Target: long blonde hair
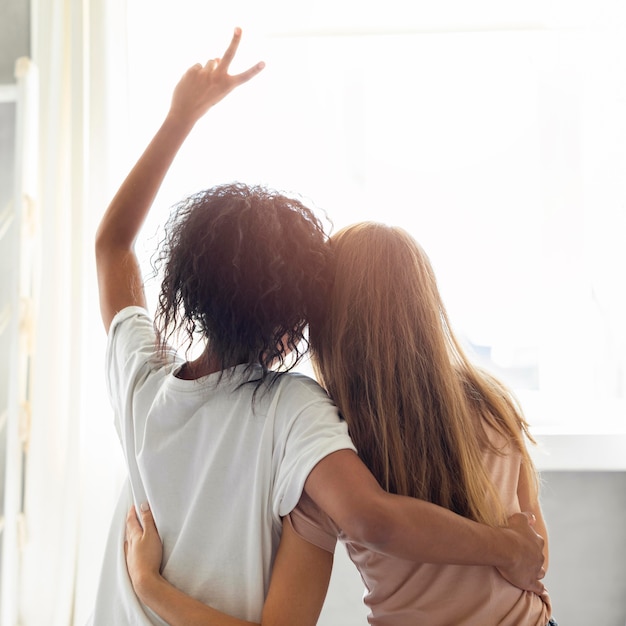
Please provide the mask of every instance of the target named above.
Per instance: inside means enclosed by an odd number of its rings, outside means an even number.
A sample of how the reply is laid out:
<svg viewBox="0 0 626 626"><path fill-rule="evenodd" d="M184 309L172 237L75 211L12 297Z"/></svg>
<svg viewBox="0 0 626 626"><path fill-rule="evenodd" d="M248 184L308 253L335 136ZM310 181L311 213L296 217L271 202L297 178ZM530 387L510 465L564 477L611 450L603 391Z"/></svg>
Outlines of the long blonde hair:
<svg viewBox="0 0 626 626"><path fill-rule="evenodd" d="M414 239L400 228L367 222L347 227L331 238L333 279L324 320L310 326L313 363L318 378L338 405L361 457L385 490L434 502L474 520L495 525L503 523L506 514L484 466L483 453L486 447L499 455L502 451L487 436L484 425L490 425L522 454L523 465L536 489L536 474L524 442L525 435L530 439L527 425L514 398L502 384L470 363L451 329L429 259Z"/></svg>

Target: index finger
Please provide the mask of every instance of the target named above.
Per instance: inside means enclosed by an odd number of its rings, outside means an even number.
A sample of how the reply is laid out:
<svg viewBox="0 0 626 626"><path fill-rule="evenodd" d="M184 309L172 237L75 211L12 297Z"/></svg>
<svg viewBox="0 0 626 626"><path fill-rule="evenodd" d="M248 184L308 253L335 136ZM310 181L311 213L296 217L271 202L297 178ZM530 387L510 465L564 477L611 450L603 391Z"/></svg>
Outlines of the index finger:
<svg viewBox="0 0 626 626"><path fill-rule="evenodd" d="M133 504L128 513L126 518L126 522L127 534L136 532L143 533L142 529L136 514L136 510Z"/></svg>
<svg viewBox="0 0 626 626"><path fill-rule="evenodd" d="M242 29L236 26L233 36L229 45L227 49L222 57L220 65L227 70L234 57L241 39Z"/></svg>

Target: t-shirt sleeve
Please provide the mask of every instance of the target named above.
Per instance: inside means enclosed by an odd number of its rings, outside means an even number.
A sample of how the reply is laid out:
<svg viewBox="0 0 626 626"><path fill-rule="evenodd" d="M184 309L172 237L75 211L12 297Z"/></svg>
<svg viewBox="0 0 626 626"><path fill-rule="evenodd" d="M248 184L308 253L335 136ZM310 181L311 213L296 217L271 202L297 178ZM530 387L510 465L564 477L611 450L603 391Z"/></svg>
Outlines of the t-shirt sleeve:
<svg viewBox="0 0 626 626"><path fill-rule="evenodd" d="M112 321L109 331L107 344L105 370L106 382L110 402L114 412L116 429L121 438L123 426L120 422L123 415L133 414L129 410L132 406L133 392L141 385L142 379L146 379L156 362L156 338L152 320L144 308L132 306L119 311Z"/></svg>
<svg viewBox="0 0 626 626"><path fill-rule="evenodd" d="M306 479L315 466L327 455L342 449L356 450L348 434L347 425L340 417L337 409L325 392L314 380L304 376L287 375L284 393L279 394L281 398L277 411L280 415L276 420L279 430L276 436L273 500L274 516L284 517L294 509L300 499Z"/></svg>
<svg viewBox="0 0 626 626"><path fill-rule="evenodd" d="M294 510L285 518L294 530L296 534L306 541L320 548L329 552L334 553L339 530L329 517L303 492L300 501Z"/></svg>

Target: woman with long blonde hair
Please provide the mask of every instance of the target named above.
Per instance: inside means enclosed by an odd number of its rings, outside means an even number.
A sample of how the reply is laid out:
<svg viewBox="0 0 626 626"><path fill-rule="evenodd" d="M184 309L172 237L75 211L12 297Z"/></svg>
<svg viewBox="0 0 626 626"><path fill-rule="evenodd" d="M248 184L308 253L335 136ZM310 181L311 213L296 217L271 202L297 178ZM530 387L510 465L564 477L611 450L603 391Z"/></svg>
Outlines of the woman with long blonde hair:
<svg viewBox="0 0 626 626"><path fill-rule="evenodd" d="M429 501L474 520L496 526L516 511L530 511L536 516L536 531L546 538L546 529L539 504L537 475L524 441L531 438L524 418L510 391L493 377L470 362L452 331L427 254L405 230L367 221L345 228L332 238L332 285L327 297L325 318L310 328L314 367L318 378L338 406L359 455L386 491ZM384 626L413 624L446 625L523 624L545 626L551 619L550 598L516 588L501 577L495 568L423 564L391 558L349 541L345 544L367 587L365 601L371 610L370 623ZM324 529L329 538L342 532L310 504L303 503L293 514L295 530L307 538L311 522ZM545 568L549 556L545 542Z"/></svg>

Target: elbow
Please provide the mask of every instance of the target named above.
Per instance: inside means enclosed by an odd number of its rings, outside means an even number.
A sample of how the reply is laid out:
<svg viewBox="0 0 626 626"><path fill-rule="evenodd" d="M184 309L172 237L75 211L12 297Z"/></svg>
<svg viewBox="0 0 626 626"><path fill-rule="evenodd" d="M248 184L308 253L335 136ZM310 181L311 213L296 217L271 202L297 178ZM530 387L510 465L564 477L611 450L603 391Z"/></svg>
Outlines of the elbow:
<svg viewBox="0 0 626 626"><path fill-rule="evenodd" d="M127 252L133 252L134 244L134 240L128 240L109 228L101 224L96 233L94 244L95 254L97 261L105 260L112 256L118 256Z"/></svg>
<svg viewBox="0 0 626 626"><path fill-rule="evenodd" d="M377 552L385 552L385 546L389 544L393 533L394 525L394 517L390 512L388 504L383 497L373 502L369 501L355 511L344 524L341 530L345 541L356 543Z"/></svg>
<svg viewBox="0 0 626 626"><path fill-rule="evenodd" d="M94 244L96 259L100 259L106 256L106 255L110 250L112 246L111 237L102 226L101 224L96 233Z"/></svg>
<svg viewBox="0 0 626 626"><path fill-rule="evenodd" d="M105 242L99 231L96 234L94 243L94 247L95 255L97 260L102 258L104 254L106 247Z"/></svg>

